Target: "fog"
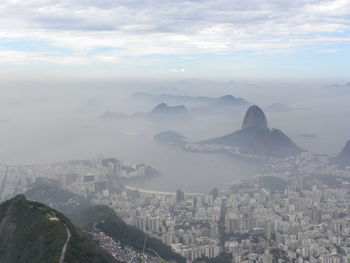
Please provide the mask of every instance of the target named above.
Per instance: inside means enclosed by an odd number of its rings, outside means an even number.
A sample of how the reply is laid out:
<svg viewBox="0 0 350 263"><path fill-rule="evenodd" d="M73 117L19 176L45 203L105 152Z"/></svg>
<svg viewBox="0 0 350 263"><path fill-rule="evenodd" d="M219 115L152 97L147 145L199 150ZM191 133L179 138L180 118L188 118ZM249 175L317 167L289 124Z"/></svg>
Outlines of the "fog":
<svg viewBox="0 0 350 263"><path fill-rule="evenodd" d="M249 80L245 79L233 80L211 80L184 78L180 79L110 79L106 80L77 78L54 79L50 78L15 78L13 76L1 79L0 118L0 162L4 164L21 164L53 162L75 159L88 159L100 156L111 157L148 164L161 171L161 176L148 182L134 182L133 185L151 189L172 191L178 188L183 188L188 191L207 191L216 186L222 187L229 182L255 174L259 171L259 164L254 164L222 155L186 152L179 148L153 143L153 135L164 130L174 130L196 141L227 134L240 128L246 108L220 114L192 114L193 118L187 121L152 122L144 118L131 118L104 120L99 117L107 110L118 113L131 114L137 112L148 112L157 105L151 102L132 99L133 94L140 92L155 94L167 93L181 95L218 97L229 94L241 98L258 105L264 110L272 103L281 103L290 109L286 111L265 111L270 127L281 129L302 148L316 153L329 154L338 153L350 137L350 106L350 89L344 84L347 80L265 80ZM184 104L190 112L193 106Z"/></svg>

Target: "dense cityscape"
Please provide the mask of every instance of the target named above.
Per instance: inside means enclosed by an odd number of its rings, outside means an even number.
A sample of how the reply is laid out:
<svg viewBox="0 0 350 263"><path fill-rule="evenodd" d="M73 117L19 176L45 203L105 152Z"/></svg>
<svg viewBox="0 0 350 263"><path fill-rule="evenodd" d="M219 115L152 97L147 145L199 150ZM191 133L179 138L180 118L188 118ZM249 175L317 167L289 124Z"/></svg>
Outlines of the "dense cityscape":
<svg viewBox="0 0 350 263"><path fill-rule="evenodd" d="M0 0L0 263L350 263L350 0L148 0L144 1L130 0Z"/></svg>
<svg viewBox="0 0 350 263"><path fill-rule="evenodd" d="M224 253L232 256L232 262L290 262L348 263L350 254L350 209L349 204L350 168L340 169L330 164L328 156L316 155L304 151L300 156L283 159L270 158L268 166L257 176L243 180L219 190L214 187L210 193L187 193L180 189L175 192L161 192L138 189L121 185L119 179L132 176L142 177L157 173L153 168L143 165L138 165L112 158L29 166L2 166L0 178L3 200L7 199L19 192L26 192L34 182L56 182L63 188L87 198L93 204L103 204L112 207L127 224L133 225L150 235L159 239L190 262L205 258L215 258ZM94 235L101 241L108 250L112 250L115 257L125 262L125 253L139 259L139 253L129 248L120 249L120 245L101 232Z"/></svg>

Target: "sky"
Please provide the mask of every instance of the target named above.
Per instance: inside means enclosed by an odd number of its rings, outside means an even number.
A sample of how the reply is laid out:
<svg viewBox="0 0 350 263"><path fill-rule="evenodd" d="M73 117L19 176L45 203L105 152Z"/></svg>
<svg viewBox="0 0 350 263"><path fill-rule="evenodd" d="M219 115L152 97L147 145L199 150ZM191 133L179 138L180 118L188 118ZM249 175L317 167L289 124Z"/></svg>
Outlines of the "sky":
<svg viewBox="0 0 350 263"><path fill-rule="evenodd" d="M170 77L242 78L336 78L346 80L350 72L350 0L344 0L247 0L243 1L229 0L200 0L194 1L146 0L142 1L128 0L2 0L0 4L0 76L12 76L31 74L56 76L71 74L100 77L127 77L136 76L165 78Z"/></svg>

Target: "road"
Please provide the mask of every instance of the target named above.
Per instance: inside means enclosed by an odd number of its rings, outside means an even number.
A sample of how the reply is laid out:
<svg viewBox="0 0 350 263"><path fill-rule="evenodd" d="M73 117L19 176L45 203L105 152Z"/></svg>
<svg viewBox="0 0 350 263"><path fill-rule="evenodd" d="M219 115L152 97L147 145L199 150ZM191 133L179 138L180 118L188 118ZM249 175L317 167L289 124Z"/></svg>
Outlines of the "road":
<svg viewBox="0 0 350 263"><path fill-rule="evenodd" d="M1 185L0 192L0 200L1 198L3 193L6 185L8 173L8 166L6 166L6 169L4 177Z"/></svg>
<svg viewBox="0 0 350 263"><path fill-rule="evenodd" d="M61 254L59 259L59 263L64 263L65 256L67 247L71 237L71 233L69 229L66 224L63 225L65 226L67 233L67 238L65 243L62 249Z"/></svg>

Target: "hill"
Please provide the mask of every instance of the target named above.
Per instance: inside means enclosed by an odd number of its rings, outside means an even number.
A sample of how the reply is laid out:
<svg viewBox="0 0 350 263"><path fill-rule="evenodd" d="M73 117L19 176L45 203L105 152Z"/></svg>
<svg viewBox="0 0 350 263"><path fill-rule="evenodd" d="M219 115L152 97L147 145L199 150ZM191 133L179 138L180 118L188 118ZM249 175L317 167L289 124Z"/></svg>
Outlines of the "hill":
<svg viewBox="0 0 350 263"><path fill-rule="evenodd" d="M67 212L67 216L74 222L74 224L88 232L94 227L102 231L125 246L129 246L139 251L143 251L143 245L145 237L145 233L132 226L127 225L113 210L107 206L90 206L86 207L88 200L66 190L55 187L44 187L35 187L27 192L27 196L35 197L38 200L40 200L55 207L62 212ZM154 249L162 258L179 262L185 262L181 256L174 252L166 245L159 240L151 237L147 235L147 248ZM78 202L82 205L70 205Z"/></svg>
<svg viewBox="0 0 350 263"><path fill-rule="evenodd" d="M117 262L112 256L108 254L99 247L85 234L73 225L67 218L57 211L43 204L27 200L23 195L19 195L14 198L5 202L0 205L0 254L2 263L59 263L63 262L72 263L113 263Z"/></svg>
<svg viewBox="0 0 350 263"><path fill-rule="evenodd" d="M81 196L75 194L67 190L62 189L51 185L43 184L45 185L39 185L35 186L31 189L25 193L26 199L42 203L62 213L75 223L76 216L77 218L80 212L90 207L90 202L85 198Z"/></svg>
<svg viewBox="0 0 350 263"><path fill-rule="evenodd" d="M299 154L303 150L295 144L288 136L278 129L272 129L268 128L266 116L258 106L253 105L246 112L242 125L242 129L227 135L220 137L210 139L200 142L206 144L218 144L238 147L242 153L260 156L283 158Z"/></svg>
<svg viewBox="0 0 350 263"><path fill-rule="evenodd" d="M219 97L194 96L178 95L165 93L161 94L154 95L146 93L137 93L133 95L133 99L141 100L145 100L149 102L155 103L159 103L163 102L171 104L176 104L195 105L200 106L198 105L207 106L211 105L220 106L218 105L226 106L231 105L229 106L247 105L251 103L242 98L238 98L231 95L226 95Z"/></svg>
<svg viewBox="0 0 350 263"><path fill-rule="evenodd" d="M174 131L168 130L170 131L165 131L157 134L153 136L154 141L165 144L172 145L182 145L186 144L189 140L188 138Z"/></svg>
<svg viewBox="0 0 350 263"><path fill-rule="evenodd" d="M331 163L334 164L339 165L337 166L343 167L350 166L350 140L349 140L344 147L341 153L338 154L335 158L331 159Z"/></svg>
<svg viewBox="0 0 350 263"><path fill-rule="evenodd" d="M187 120L191 118L191 117L185 106L181 105L175 106L169 106L165 103L161 103L154 108L152 110L149 114L149 118L152 120L159 121L157 120L163 121L165 120L170 121L183 120Z"/></svg>

